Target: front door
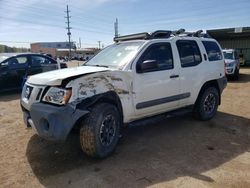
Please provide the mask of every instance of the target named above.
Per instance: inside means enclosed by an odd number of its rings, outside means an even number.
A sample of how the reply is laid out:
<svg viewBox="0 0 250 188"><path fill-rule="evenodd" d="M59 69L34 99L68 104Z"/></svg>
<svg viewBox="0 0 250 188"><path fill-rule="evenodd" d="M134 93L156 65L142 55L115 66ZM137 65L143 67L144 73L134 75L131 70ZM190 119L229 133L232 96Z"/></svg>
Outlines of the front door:
<svg viewBox="0 0 250 188"><path fill-rule="evenodd" d="M20 88L22 85L24 78L26 74L28 63L28 58L25 56L16 56L18 57L13 57L9 59L4 61L4 63L1 67L1 71L3 72L1 80L5 82L3 83L2 84L2 89Z"/></svg>
<svg viewBox="0 0 250 188"><path fill-rule="evenodd" d="M31 66L29 70L29 75L32 75L40 73L49 71L54 70L58 69L57 68L57 64L53 62L48 58L43 56L37 55L32 55L31 58Z"/></svg>
<svg viewBox="0 0 250 188"><path fill-rule="evenodd" d="M177 108L179 105L179 98L181 97L179 91L179 72L177 67L175 66L174 61L171 44L167 42L162 42L160 43L152 44L147 48L138 61L136 65L136 71L133 83L134 99L134 103L136 116L147 116L155 114ZM138 72L138 70L143 62L153 62L157 63L156 68Z"/></svg>

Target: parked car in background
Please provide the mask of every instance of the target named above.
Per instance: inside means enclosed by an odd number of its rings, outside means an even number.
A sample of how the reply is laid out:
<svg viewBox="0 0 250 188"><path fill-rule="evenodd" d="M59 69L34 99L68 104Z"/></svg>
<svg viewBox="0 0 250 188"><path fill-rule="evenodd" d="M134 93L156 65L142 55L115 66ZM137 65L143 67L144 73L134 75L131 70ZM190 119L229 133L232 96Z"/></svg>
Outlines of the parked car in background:
<svg viewBox="0 0 250 188"><path fill-rule="evenodd" d="M28 76L40 73L58 69L58 62L49 57L44 55L38 54L34 54L28 53L30 54L22 54L14 55L10 57L6 58L6 57L2 58L0 62L0 91L15 89L21 88L24 82ZM60 63L61 68L67 68L67 65L64 63Z"/></svg>
<svg viewBox="0 0 250 188"><path fill-rule="evenodd" d="M239 58L240 64L241 66L245 66L246 64L246 59L244 58L244 54L239 54Z"/></svg>
<svg viewBox="0 0 250 188"><path fill-rule="evenodd" d="M237 50L231 49L224 49L223 52L225 60L226 74L229 77L233 78L234 80L238 80L239 77L240 63L239 57L236 51Z"/></svg>

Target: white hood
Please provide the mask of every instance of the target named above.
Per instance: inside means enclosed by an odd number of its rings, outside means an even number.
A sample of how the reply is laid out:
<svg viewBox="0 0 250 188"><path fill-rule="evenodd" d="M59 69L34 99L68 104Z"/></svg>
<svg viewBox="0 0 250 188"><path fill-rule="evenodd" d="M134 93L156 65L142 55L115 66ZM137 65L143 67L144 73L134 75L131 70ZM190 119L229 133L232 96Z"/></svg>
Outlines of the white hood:
<svg viewBox="0 0 250 188"><path fill-rule="evenodd" d="M103 67L87 66L79 66L81 67L68 68L52 71L47 72L35 75L32 76L28 78L27 82L31 84L38 85L44 85L57 86L61 85L62 81L63 80L71 77L78 76L86 74L111 70L108 68Z"/></svg>
<svg viewBox="0 0 250 188"><path fill-rule="evenodd" d="M225 59L225 63L227 63L225 64L235 62L235 60L231 59Z"/></svg>

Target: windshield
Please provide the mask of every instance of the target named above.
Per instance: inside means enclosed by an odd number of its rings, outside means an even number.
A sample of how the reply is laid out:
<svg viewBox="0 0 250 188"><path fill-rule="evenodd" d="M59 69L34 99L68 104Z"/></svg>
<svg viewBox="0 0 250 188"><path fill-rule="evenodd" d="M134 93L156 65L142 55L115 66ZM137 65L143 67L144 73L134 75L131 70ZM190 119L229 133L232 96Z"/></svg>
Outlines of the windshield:
<svg viewBox="0 0 250 188"><path fill-rule="evenodd" d="M0 56L0 63L9 57L6 56Z"/></svg>
<svg viewBox="0 0 250 188"><path fill-rule="evenodd" d="M225 60L226 59L233 59L231 60L235 59L233 57L233 52L223 52Z"/></svg>
<svg viewBox="0 0 250 188"><path fill-rule="evenodd" d="M104 49L95 56L84 65L91 66L101 66L115 68L122 66L126 64L132 60L139 50L140 48L144 43L145 42L128 42L124 43L117 43L110 46Z"/></svg>

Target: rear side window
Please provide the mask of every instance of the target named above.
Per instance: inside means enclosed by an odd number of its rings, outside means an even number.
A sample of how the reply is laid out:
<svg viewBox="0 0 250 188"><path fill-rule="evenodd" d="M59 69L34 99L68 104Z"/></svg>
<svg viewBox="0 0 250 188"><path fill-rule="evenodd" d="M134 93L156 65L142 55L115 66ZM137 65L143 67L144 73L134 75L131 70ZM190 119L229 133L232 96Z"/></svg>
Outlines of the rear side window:
<svg viewBox="0 0 250 188"><path fill-rule="evenodd" d="M201 54L198 46L196 42L195 41L187 40L180 40L176 42L176 43L178 50L181 62L181 66L184 67L190 67L195 66L202 62Z"/></svg>
<svg viewBox="0 0 250 188"><path fill-rule="evenodd" d="M52 63L53 62L48 59L44 57L40 56L32 56L32 65L35 66L43 65L52 64Z"/></svg>
<svg viewBox="0 0 250 188"><path fill-rule="evenodd" d="M206 50L208 56L208 60L211 61L223 60L222 59L222 53L219 47L216 42L210 41L202 41L203 44Z"/></svg>

